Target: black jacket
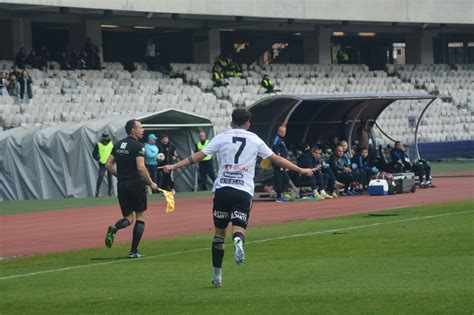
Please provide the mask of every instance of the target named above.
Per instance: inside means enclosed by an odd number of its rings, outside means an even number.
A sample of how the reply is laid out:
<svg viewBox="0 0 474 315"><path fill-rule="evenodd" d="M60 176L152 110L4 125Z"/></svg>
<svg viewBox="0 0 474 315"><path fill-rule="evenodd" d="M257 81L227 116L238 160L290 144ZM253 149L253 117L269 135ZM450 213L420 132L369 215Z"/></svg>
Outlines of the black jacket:
<svg viewBox="0 0 474 315"><path fill-rule="evenodd" d="M305 168L311 168L315 167L316 161L312 154L311 150L307 150L303 152L299 159L298 163L300 167Z"/></svg>
<svg viewBox="0 0 474 315"><path fill-rule="evenodd" d="M330 166L334 173L338 173L339 174L344 172L344 168L349 167L350 169L350 166L347 160L344 156L342 157L340 157L335 154L334 154L330 157L329 162Z"/></svg>
<svg viewBox="0 0 474 315"><path fill-rule="evenodd" d="M25 95L25 90L30 100L33 96L32 89L31 84L32 86L32 81L31 77L28 77L25 81L25 79L21 77L18 79L20 86L20 98L23 99Z"/></svg>
<svg viewBox="0 0 474 315"><path fill-rule="evenodd" d="M171 164L173 164L178 160L173 160L172 158L174 155L177 159L178 155L175 147L169 143L166 145L165 145L161 143L157 146L159 147L159 152L164 154L165 155L165 159L161 162L160 161L160 166Z"/></svg>

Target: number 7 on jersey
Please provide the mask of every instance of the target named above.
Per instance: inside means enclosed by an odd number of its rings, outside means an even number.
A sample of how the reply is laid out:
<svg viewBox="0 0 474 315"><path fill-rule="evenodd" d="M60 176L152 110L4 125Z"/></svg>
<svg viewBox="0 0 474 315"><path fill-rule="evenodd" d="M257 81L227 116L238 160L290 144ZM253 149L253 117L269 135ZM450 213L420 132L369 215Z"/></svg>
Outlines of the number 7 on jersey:
<svg viewBox="0 0 474 315"><path fill-rule="evenodd" d="M232 137L232 142L235 143L239 142L241 143L239 148L236 153L234 159L234 164L238 164L239 162L239 158L246 144L246 138L240 137Z"/></svg>

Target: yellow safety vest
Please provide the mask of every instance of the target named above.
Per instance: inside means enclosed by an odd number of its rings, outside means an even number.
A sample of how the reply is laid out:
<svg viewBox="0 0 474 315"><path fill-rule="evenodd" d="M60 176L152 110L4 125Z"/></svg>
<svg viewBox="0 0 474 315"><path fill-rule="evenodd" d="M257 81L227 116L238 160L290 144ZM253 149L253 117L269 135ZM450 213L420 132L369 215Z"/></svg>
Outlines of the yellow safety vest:
<svg viewBox="0 0 474 315"><path fill-rule="evenodd" d="M111 153L113 148L113 144L112 141L109 141L108 144L105 145L101 142L98 143L99 161L99 163L104 164L106 164L106 162Z"/></svg>
<svg viewBox="0 0 474 315"><path fill-rule="evenodd" d="M263 83L264 88L267 88L272 85L272 83L270 79L265 79L264 78Z"/></svg>
<svg viewBox="0 0 474 315"><path fill-rule="evenodd" d="M200 151L206 146L209 144L209 140L205 140L204 144L200 143L202 142L200 141L197 142L197 147L199 151L200 149ZM213 158L210 156L206 155L206 157L201 160L205 161L210 160Z"/></svg>

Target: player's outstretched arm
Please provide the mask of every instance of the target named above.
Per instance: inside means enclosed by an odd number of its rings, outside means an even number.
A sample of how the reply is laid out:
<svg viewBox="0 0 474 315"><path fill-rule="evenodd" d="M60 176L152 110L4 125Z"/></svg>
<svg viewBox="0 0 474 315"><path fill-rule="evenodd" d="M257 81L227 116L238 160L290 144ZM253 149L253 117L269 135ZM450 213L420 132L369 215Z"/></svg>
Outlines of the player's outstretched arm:
<svg viewBox="0 0 474 315"><path fill-rule="evenodd" d="M117 175L116 168L114 167L115 163L115 159L113 155L110 155L107 160L105 166L106 168L110 173L111 174L116 177Z"/></svg>
<svg viewBox="0 0 474 315"><path fill-rule="evenodd" d="M137 169L140 174L145 180L152 190L157 190L158 188L157 184L153 182L147 169L144 162L145 158L141 156L137 156L139 157L136 157L136 161Z"/></svg>
<svg viewBox="0 0 474 315"><path fill-rule="evenodd" d="M187 166L191 164L194 164L200 161L207 156L201 151L197 151L199 152L194 153L190 156L188 158L184 159L179 162L175 164L171 164L160 167L163 171L168 172Z"/></svg>
<svg viewBox="0 0 474 315"><path fill-rule="evenodd" d="M281 166L287 169L292 170L299 173L307 176L311 176L313 174L314 170L314 169L305 168L301 168L294 164L288 160L276 154L272 154L269 158L272 162Z"/></svg>

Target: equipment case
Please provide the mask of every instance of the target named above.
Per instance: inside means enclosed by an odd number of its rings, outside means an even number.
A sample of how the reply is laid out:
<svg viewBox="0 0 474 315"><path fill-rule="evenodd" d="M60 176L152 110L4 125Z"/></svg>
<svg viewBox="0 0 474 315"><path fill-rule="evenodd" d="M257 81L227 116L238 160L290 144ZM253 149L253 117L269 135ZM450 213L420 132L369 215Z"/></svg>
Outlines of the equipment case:
<svg viewBox="0 0 474 315"><path fill-rule="evenodd" d="M415 174L411 172L408 172L404 173L395 173L393 174L395 186L395 189L397 194L404 193L410 193L408 192L414 193L416 190L415 178Z"/></svg>

